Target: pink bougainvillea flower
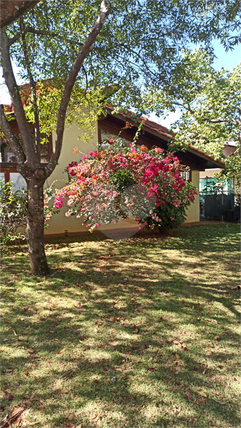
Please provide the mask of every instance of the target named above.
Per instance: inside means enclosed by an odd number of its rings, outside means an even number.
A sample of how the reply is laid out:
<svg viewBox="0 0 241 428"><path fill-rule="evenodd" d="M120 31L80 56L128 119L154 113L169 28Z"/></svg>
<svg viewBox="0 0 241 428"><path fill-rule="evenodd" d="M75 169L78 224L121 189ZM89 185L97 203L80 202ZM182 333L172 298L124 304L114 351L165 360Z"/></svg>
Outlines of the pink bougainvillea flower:
<svg viewBox="0 0 241 428"><path fill-rule="evenodd" d="M188 348L186 347L183 348L184 351L188 351Z"/></svg>
<svg viewBox="0 0 241 428"><path fill-rule="evenodd" d="M236 381L237 381L236 377L233 377L233 380Z"/></svg>
<svg viewBox="0 0 241 428"><path fill-rule="evenodd" d="M188 393L186 394L187 398L190 398L192 396L190 395L192 394Z"/></svg>
<svg viewBox="0 0 241 428"><path fill-rule="evenodd" d="M81 302L78 302L77 305L80 306L81 306Z"/></svg>
<svg viewBox="0 0 241 428"><path fill-rule="evenodd" d="M148 369L150 370L148 371L152 372L156 369L153 367L152 367Z"/></svg>
<svg viewBox="0 0 241 428"><path fill-rule="evenodd" d="M137 147L133 144L125 151L115 151L110 147L99 153L95 151L89 153L89 157L84 156L77 166L72 162L69 166L68 172L73 177L72 181L55 195L54 207L58 209L62 207L64 198L68 198L67 204L69 208L68 215L74 214L78 218L84 218L88 228L92 231L102 223L110 224L116 222L117 209L116 199L119 195L118 188L119 172L128 172L128 185L129 179L136 185L141 197L146 198L148 203L153 201L153 212L147 211L147 215L138 221L150 229L156 228L168 228L175 218L175 227L178 222L176 218L177 209L182 211L193 201L196 191L187 183L181 177L182 168L178 159L172 155L161 154L162 150L158 148L149 152L146 146ZM161 213L162 206L166 203L171 205L170 217L166 219ZM130 205L130 198L127 205L132 213L132 218L138 218L135 202ZM111 177L115 176L116 183L112 184ZM121 215L123 219L129 212ZM114 139L109 139L109 143L113 143ZM98 221L95 215L98 211ZM170 193L170 202L167 198Z"/></svg>
<svg viewBox="0 0 241 428"><path fill-rule="evenodd" d="M12 401L14 397L13 396L11 393L8 397L8 400L11 401Z"/></svg>
<svg viewBox="0 0 241 428"><path fill-rule="evenodd" d="M24 306L24 311L27 311L28 310L28 306L26 306L25 308Z"/></svg>

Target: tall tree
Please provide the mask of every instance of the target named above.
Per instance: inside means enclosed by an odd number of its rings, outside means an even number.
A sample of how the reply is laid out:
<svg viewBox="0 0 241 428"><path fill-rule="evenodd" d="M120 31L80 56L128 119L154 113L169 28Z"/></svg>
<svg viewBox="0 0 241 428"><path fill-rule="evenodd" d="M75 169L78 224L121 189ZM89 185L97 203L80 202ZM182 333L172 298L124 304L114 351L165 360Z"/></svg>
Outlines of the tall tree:
<svg viewBox="0 0 241 428"><path fill-rule="evenodd" d="M118 95L118 104L141 108L143 103L143 90L151 85L156 89L168 85L174 73L177 83L180 79L175 73L176 67L179 62L181 49L191 44L202 43L206 50L212 50L211 40L218 37L226 48L236 45L240 39L239 35L230 35L241 28L241 6L239 1L233 0L227 2L212 0L173 0L168 2L160 0L79 0L44 0L1 33L1 62L7 87L11 96L14 111L21 137L21 143L13 133L2 108L1 111L1 128L16 157L19 171L27 181L28 199L28 214L27 235L32 273L46 274L48 269L43 240L43 188L45 180L53 171L57 163L61 151L65 121L69 104L74 90L73 104L76 108L86 100L87 92L82 92L82 99L76 96L80 89L91 89L91 94L100 94L99 88L119 81L121 86ZM40 154L41 134L43 130L41 117L46 99L46 92L38 90L37 80L51 78L51 82L57 90L57 102L52 107L51 121L56 133L55 150L47 166L41 165ZM22 76L30 81L31 104L26 115L21 100L21 91L16 82L12 67L12 58L22 70ZM35 129L34 137L29 130L28 121L31 116ZM90 104L97 104L100 97L89 100Z"/></svg>
<svg viewBox="0 0 241 428"><path fill-rule="evenodd" d="M159 114L165 114L166 111L179 112L181 117L173 124L173 128L178 130L175 136L177 145L181 145L190 144L204 151L216 159L222 159L226 161L225 168L219 176L220 179L236 178L236 182L240 187L241 143L241 62L229 71L222 68L221 70L215 70L212 65L212 56L200 49L193 52L184 51L181 62L177 65L172 77L169 87L159 92L154 91L150 93L147 101L150 109L152 104L159 110ZM234 152L226 159L224 155L224 150L227 143L235 146ZM180 82L177 82L175 75L180 76Z"/></svg>

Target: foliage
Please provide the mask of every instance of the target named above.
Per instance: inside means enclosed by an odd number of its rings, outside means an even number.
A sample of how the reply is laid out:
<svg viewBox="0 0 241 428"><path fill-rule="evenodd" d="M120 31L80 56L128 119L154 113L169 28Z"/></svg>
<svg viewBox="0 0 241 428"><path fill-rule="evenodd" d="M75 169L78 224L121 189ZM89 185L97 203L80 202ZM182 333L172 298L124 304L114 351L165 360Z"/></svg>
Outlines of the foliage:
<svg viewBox="0 0 241 428"><path fill-rule="evenodd" d="M68 198L67 204L70 208L65 215L75 215L79 218L83 218L85 224L91 231L102 224L116 223L121 218L133 218L140 224L140 228L144 226L151 229L166 230L178 226L184 221L186 208L194 198L196 192L192 184L184 181L181 175L183 169L178 159L171 154L165 155L159 147L149 151L143 144L140 148L133 143L129 147L122 144L122 147L111 139L111 147L100 152L90 152L88 157L84 155L80 163L71 163L68 170L72 178L70 183L57 193L54 206L58 209L62 207L64 198Z"/></svg>
<svg viewBox="0 0 241 428"><path fill-rule="evenodd" d="M27 194L26 190L22 189L14 192L13 189L14 183L10 181L5 183L1 180L0 185L0 214L1 224L0 231L1 243L4 245L17 239L25 239L25 232L28 212L27 207ZM45 189L44 202L45 228L48 228L48 222L52 215L58 213L58 210L54 209L53 204L54 189L53 191L53 185Z"/></svg>
<svg viewBox="0 0 241 428"><path fill-rule="evenodd" d="M1 181L0 186L0 209L1 227L0 232L1 240L2 244L5 244L12 240L25 238L24 231L25 226L26 228L27 205L26 190L20 190L13 193L13 182L7 182L6 184ZM24 230L19 232L19 228Z"/></svg>
<svg viewBox="0 0 241 428"><path fill-rule="evenodd" d="M230 71L223 69L216 71L212 66L212 57L207 55L203 50L199 49L191 53L184 50L182 61L177 66L169 86L161 93L153 93L152 104L159 104L160 109L159 113L164 113L165 110L181 112L181 116L172 127L178 129L176 136L176 143L185 147L186 143L192 145L202 150L217 159L222 159L226 161L225 168L220 175L220 178L227 179L236 177L240 179L241 150L240 145L241 110L240 112L241 98L241 63L235 67ZM235 146L234 153L226 160L223 153L226 144L230 144ZM178 84L175 76L177 73L181 79Z"/></svg>
<svg viewBox="0 0 241 428"><path fill-rule="evenodd" d="M108 3L109 13L100 34L96 39L94 46L85 58L84 63L77 77L68 109L68 118L79 120L80 107L86 107L85 121L89 126L93 117L93 105L97 106L96 114L100 112L102 102L106 95L101 88L106 88L119 81L119 89L115 97L110 91L107 95L112 97L113 102L126 107L138 107L140 112L143 108L143 89L152 86L157 90L161 87L168 88L171 80L181 83L183 76L176 72L177 66L180 70L181 49L200 43L207 51L212 52L212 39L217 38L228 50L240 41L238 33L240 26L241 6L235 2L224 3L213 0L208 2L187 0L167 2L160 1L144 2L133 0L119 0ZM58 109L63 93L66 79L76 58L78 51L85 42L92 29L101 2L96 0L61 2L54 0L44 0L22 18L22 24L17 21L7 29L11 45L11 56L20 68L20 75L24 81L39 81L44 79L47 85L41 84L40 99L37 103L30 97L32 121L36 108L40 117L40 124L44 131L56 128ZM49 84L53 85L55 89L49 90ZM30 93L35 90L31 87Z"/></svg>

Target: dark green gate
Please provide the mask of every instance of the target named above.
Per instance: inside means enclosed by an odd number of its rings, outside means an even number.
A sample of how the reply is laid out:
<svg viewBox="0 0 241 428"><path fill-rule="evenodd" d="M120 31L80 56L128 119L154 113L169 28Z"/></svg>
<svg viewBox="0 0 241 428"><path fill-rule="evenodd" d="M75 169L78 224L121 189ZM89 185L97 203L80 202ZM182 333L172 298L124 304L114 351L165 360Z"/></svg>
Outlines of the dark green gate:
<svg viewBox="0 0 241 428"><path fill-rule="evenodd" d="M205 178L205 184L200 192L200 215L201 219L206 220L226 220L228 213L234 210L235 204L235 197L232 186L229 184L223 189L217 182L214 178Z"/></svg>

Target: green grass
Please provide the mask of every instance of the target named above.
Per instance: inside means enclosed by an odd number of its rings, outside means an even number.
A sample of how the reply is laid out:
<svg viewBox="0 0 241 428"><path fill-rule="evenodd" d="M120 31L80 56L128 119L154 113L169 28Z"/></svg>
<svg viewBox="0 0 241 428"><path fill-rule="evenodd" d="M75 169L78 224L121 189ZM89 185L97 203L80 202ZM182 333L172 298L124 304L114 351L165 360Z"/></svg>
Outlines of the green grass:
<svg viewBox="0 0 241 428"><path fill-rule="evenodd" d="M240 358L239 341L240 328L239 285L239 226L234 224L214 225L181 228L168 237L153 235L145 238L137 236L125 241L114 242L99 236L57 239L47 242L46 248L52 274L45 278L30 276L27 246L12 246L2 260L1 358L2 386L1 409L1 419L13 405L25 402L28 410L27 420L37 428L97 427L132 428L168 427L183 428L239 427ZM12 401L7 400L11 393L14 397Z"/></svg>

